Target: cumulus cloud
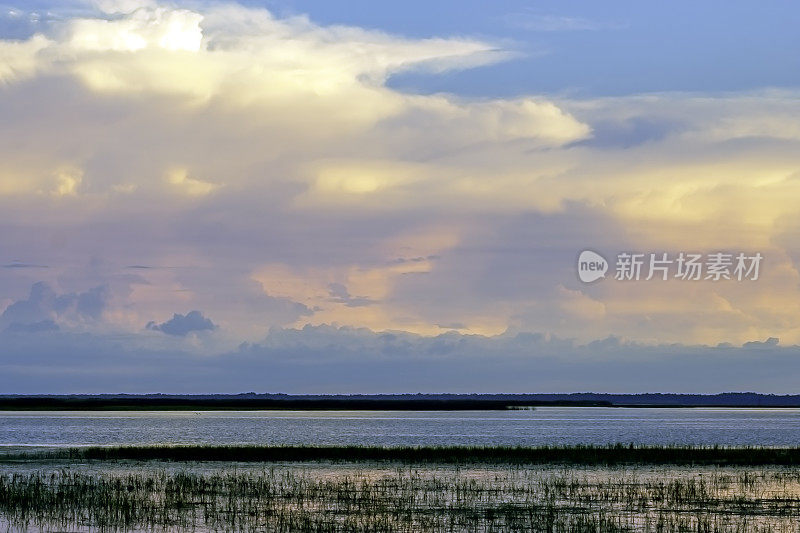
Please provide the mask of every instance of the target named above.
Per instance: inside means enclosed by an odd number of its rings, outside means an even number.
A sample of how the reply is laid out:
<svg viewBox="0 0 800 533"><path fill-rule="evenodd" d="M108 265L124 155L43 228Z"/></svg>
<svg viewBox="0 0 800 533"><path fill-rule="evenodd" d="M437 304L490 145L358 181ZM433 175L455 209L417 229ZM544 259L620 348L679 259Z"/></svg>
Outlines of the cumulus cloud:
<svg viewBox="0 0 800 533"><path fill-rule="evenodd" d="M202 312L194 310L184 315L175 313L171 319L160 324L157 324L152 321L147 324L146 329L163 332L169 335L181 336L185 336L193 332L210 331L218 328L211 320L203 316Z"/></svg>
<svg viewBox="0 0 800 533"><path fill-rule="evenodd" d="M750 341L743 344L743 347L748 349L757 348L765 348L776 347L779 343L779 339L775 337L771 337L763 341Z"/></svg>
<svg viewBox="0 0 800 533"><path fill-rule="evenodd" d="M38 73L75 75L96 90L127 93L147 90L207 99L223 94L240 102L286 97L289 89L306 94L335 94L347 89L377 87L392 73L410 69L445 70L470 67L507 58L509 54L490 44L470 39L405 39L380 32L345 26L319 27L304 17L277 19L265 10L229 4L206 8L201 12L152 4L140 4L135 8L106 9L106 14L70 18L52 24L46 35L38 34L23 42L2 42L0 53L9 65L1 72L6 80L20 80ZM370 100L379 104L380 95L375 93Z"/></svg>
<svg viewBox="0 0 800 533"><path fill-rule="evenodd" d="M109 291L107 286L98 286L83 292L78 292L58 294L51 286L44 282L37 282L31 287L29 296L25 299L18 300L8 305L0 317L0 325L6 325L9 329L19 331L43 331L57 329L56 322L64 321L68 323L92 321L99 320L108 303Z"/></svg>
<svg viewBox="0 0 800 533"><path fill-rule="evenodd" d="M0 39L0 249L4 264L49 265L48 269L13 267L0 270L1 327L47 329L51 320L65 335L94 321L116 334L128 334L150 348L195 340L190 324L208 326L206 316L178 315L153 327L169 335L141 333L141 325L154 317L168 317L177 309L203 309L224 327L210 337L257 345L268 329L335 324L428 336L430 341L396 335L394 341L368 341L369 350L402 352L401 345L428 353L458 353L463 338L437 337L443 327L490 338L510 328L590 342L614 335L648 344L736 344L775 337L788 344L800 342L800 221L794 201L800 193L799 103L795 92L767 90L744 94L653 94L604 98L528 95L511 98L470 98L446 94L411 94L392 89L387 80L399 72L422 68L432 73L477 67L512 58L513 53L487 38L435 36L424 40L354 27L320 25L303 16L280 18L266 10L213 3L183 8L167 4L119 1L55 18L22 39ZM574 270L575 254L587 247L603 252L760 251L766 256L762 277L756 284L578 283ZM44 279L46 284L27 297L20 290ZM328 342L348 342L339 333Z"/></svg>

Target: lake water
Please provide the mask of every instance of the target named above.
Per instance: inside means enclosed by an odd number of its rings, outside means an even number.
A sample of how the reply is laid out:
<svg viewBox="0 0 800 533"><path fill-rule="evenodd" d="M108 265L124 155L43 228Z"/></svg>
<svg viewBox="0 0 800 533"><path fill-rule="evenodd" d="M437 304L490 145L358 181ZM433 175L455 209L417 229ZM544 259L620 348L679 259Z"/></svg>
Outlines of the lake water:
<svg viewBox="0 0 800 533"><path fill-rule="evenodd" d="M626 443L644 444L800 446L800 409L630 408L542 407L534 410L408 412L404 411L308 411L54 412L0 412L0 448L81 446L86 445L175 444L364 445L398 446L405 445L555 445Z"/></svg>

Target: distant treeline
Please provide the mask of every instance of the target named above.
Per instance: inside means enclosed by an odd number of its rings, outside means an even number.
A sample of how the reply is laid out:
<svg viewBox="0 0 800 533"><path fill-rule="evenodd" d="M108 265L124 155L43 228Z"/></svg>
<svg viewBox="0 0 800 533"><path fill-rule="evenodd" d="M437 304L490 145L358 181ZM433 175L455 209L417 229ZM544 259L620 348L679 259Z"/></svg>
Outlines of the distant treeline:
<svg viewBox="0 0 800 533"><path fill-rule="evenodd" d="M800 407L800 395L775 395L744 392L746 393L724 393L711 395L655 393L631 394L578 393L562 394L389 394L367 395L300 395L247 393L232 395L180 395L158 394L135 395L123 394L84 395L0 395L0 410L130 410L141 409L188 410L215 409L351 410L497 410L540 406L657 407Z"/></svg>
<svg viewBox="0 0 800 533"><path fill-rule="evenodd" d="M418 410L423 411L446 410L460 411L467 410L499 410L540 406L611 406L610 402L594 401L541 401L490 399L405 399L329 398L254 398L234 396L228 397L187 397L153 396L99 397L83 396L49 397L0 397L0 410L238 410Z"/></svg>

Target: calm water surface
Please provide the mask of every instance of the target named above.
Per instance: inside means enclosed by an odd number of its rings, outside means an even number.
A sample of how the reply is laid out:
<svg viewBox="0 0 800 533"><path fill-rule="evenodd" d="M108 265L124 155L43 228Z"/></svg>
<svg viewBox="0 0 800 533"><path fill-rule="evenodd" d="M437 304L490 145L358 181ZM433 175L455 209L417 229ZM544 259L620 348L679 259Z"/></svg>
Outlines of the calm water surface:
<svg viewBox="0 0 800 533"><path fill-rule="evenodd" d="M685 408L679 409L547 407L529 411L447 411L433 412L385 411L194 411L172 412L133 411L123 412L0 412L0 448L7 449L23 446L52 447L87 445L171 444L376 445L553 445L631 443L641 444L746 445L800 446L800 409L753 409Z"/></svg>

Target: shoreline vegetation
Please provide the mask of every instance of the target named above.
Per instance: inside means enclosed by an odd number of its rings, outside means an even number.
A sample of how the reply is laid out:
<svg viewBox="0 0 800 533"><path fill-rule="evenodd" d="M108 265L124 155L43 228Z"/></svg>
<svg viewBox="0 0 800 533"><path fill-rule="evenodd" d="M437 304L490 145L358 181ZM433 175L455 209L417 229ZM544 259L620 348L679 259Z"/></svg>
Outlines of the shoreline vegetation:
<svg viewBox="0 0 800 533"><path fill-rule="evenodd" d="M16 464L0 462L0 530L11 532L78 531L184 531L449 532L455 531L652 532L795 532L800 511L800 449L748 448L641 448L626 446L520 449L467 449L282 448L181 446L68 449L59 461L42 460L40 455ZM289 462L235 463L201 461L252 460L259 456ZM312 460L335 459L311 465Z"/></svg>
<svg viewBox="0 0 800 533"><path fill-rule="evenodd" d="M686 407L753 408L800 408L800 395L781 395L750 393L723 393L710 395L652 393L628 394L584 393L554 394L386 394L364 395L300 395L244 393L232 395L182 395L160 394L136 395L124 394L84 395L0 395L0 410L47 410L51 411L66 410L242 410L415 410L422 411L445 410L493 410L524 409L540 407L612 407L669 408Z"/></svg>
<svg viewBox="0 0 800 533"><path fill-rule="evenodd" d="M425 532L547 531L552 532L746 532L774 533L796 531L800 509L800 448L641 446L622 445L519 448L501 447L425 447L195 446L136 446L79 448L0 456L0 530L10 532L81 531L210 531Z"/></svg>
<svg viewBox="0 0 800 533"><path fill-rule="evenodd" d="M210 446L202 445L94 447L71 448L41 451L8 453L0 456L0 464L9 462L47 460L92 461L255 462L336 462L340 463L385 462L408 464L464 464L468 465L491 464L552 464L612 466L616 465L733 466L787 466L800 467L800 447L749 447L641 446L617 444L606 446L585 445L571 446L510 447L503 446L475 447L462 446L430 447L317 446Z"/></svg>

